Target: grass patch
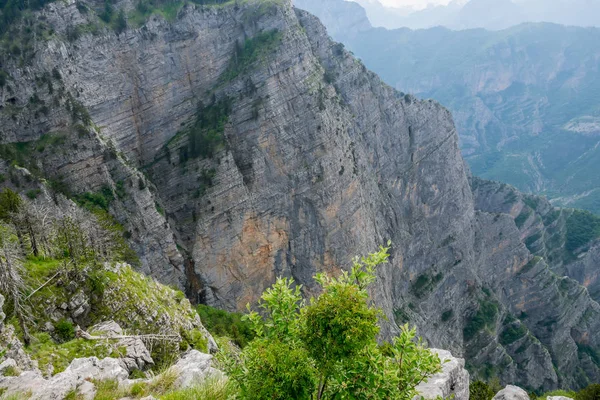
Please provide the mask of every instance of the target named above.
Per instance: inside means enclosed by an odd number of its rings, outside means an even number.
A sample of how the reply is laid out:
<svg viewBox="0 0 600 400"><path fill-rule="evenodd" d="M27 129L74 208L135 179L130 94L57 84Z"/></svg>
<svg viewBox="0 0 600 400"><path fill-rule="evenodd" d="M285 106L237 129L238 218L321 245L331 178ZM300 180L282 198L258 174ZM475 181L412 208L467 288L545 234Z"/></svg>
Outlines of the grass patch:
<svg viewBox="0 0 600 400"><path fill-rule="evenodd" d="M108 344L100 342L90 341L82 339L76 339L60 344L55 343L48 333L38 333L34 335L34 339L31 344L26 350L30 354L33 359L37 360L40 368L44 372L50 364L53 368L54 374L64 371L73 359L90 357L94 356L99 358L114 357L118 358L120 354Z"/></svg>
<svg viewBox="0 0 600 400"><path fill-rule="evenodd" d="M228 380L221 378L213 377L209 377L199 384L183 389L170 392L160 398L163 400L182 400L199 399L222 400L230 399L235 397L237 391L233 384Z"/></svg>

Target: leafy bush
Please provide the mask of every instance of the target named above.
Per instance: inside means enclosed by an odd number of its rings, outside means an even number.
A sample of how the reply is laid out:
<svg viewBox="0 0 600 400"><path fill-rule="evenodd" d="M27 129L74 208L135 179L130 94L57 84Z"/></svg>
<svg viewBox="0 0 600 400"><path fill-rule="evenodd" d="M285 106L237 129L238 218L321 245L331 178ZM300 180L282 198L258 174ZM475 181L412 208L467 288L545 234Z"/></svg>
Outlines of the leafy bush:
<svg viewBox="0 0 600 400"><path fill-rule="evenodd" d="M476 381L470 383L469 390L469 400L491 400L496 394L490 386L486 383L482 381Z"/></svg>
<svg viewBox="0 0 600 400"><path fill-rule="evenodd" d="M592 384L578 392L575 396L575 400L600 400L600 384Z"/></svg>
<svg viewBox="0 0 600 400"><path fill-rule="evenodd" d="M388 259L387 248L380 248L379 252L355 260L350 272L344 271L337 279L321 273L315 277L323 292L307 304L302 299L299 287L290 279L279 278L274 285L263 293L260 304L264 317L253 311L245 317L250 322L257 337L238 354L227 347L218 355L221 364L231 379L238 385L242 399L327 399L342 398L411 400L416 394L416 385L441 369L440 359L423 346L422 340L414 341L415 330L404 326L400 335L392 343L380 347L377 343L379 310L369 304L368 288L375 280L375 267Z"/></svg>
<svg viewBox="0 0 600 400"><path fill-rule="evenodd" d="M75 328L72 322L62 319L56 323L54 327L56 335L64 342L71 340L75 338Z"/></svg>
<svg viewBox="0 0 600 400"><path fill-rule="evenodd" d="M213 336L220 337L228 337L237 345L243 349L250 341L254 339L254 333L249 322L242 320L243 315L239 313L230 313L226 311L217 309L206 305L198 305L196 309L204 326L209 330Z"/></svg>

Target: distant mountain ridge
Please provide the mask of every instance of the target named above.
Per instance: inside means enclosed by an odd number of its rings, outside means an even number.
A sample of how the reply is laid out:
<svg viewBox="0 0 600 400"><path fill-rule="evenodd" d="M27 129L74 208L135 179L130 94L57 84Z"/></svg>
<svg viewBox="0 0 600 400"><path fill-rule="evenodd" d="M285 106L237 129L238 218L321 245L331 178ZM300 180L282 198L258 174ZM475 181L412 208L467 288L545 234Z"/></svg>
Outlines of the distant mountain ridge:
<svg viewBox="0 0 600 400"><path fill-rule="evenodd" d="M600 1L594 0L477 0L462 1L455 0L446 5L430 5L423 9L398 8L386 7L377 0L354 0L364 7L371 22L374 26L395 29L403 27L414 29L425 29L437 26L442 26L455 30L482 28L493 30L505 29L526 22L546 22L585 27L600 26Z"/></svg>
<svg viewBox="0 0 600 400"><path fill-rule="evenodd" d="M453 31L440 27L423 30L373 28L359 31L340 25L330 34L343 43L388 83L401 91L440 101L452 111L461 140L462 152L475 175L512 184L523 191L547 195L555 204L600 212L600 178L597 173L600 163L600 47L600 29L572 27L546 23L528 23L500 31L474 30ZM326 26L332 24L329 18L320 14L320 8L308 8L321 17ZM343 1L322 2L322 9L334 3L347 4ZM365 13L361 9L356 17ZM308 5L307 0L297 0Z"/></svg>

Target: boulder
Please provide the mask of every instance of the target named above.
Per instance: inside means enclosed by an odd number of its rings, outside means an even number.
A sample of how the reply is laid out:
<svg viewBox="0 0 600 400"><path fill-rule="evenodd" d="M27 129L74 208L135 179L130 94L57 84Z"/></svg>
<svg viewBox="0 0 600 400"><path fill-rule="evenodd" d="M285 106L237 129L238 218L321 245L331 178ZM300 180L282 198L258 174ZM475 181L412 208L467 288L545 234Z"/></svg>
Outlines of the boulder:
<svg viewBox="0 0 600 400"><path fill-rule="evenodd" d="M529 400L529 397L526 391L519 387L511 385L508 385L494 396L493 400Z"/></svg>
<svg viewBox="0 0 600 400"><path fill-rule="evenodd" d="M154 364L153 360L149 351L144 344L139 338L123 338L115 345L120 348L125 348L125 355L120 359L124 367L130 372L137 370L143 370L148 366ZM105 321L90 328L89 331L92 335L114 337L123 335L123 329L114 321Z"/></svg>
<svg viewBox="0 0 600 400"><path fill-rule="evenodd" d="M549 396L548 395L547 400L572 400L574 399L564 396Z"/></svg>
<svg viewBox="0 0 600 400"><path fill-rule="evenodd" d="M427 382L424 382L417 386L418 393L425 399L434 399L438 397L444 398L449 398L453 395L455 400L469 400L469 375L464 367L465 363L463 359L453 357L449 351L437 349L431 349L431 351L437 354L442 362L442 371L429 378Z"/></svg>
<svg viewBox="0 0 600 400"><path fill-rule="evenodd" d="M212 356L195 350L192 350L186 354L172 367L177 371L179 376L175 387L185 388L191 386L196 383L203 380L209 376L223 376L222 372L212 367Z"/></svg>
<svg viewBox="0 0 600 400"><path fill-rule="evenodd" d="M0 362L7 358L13 359L21 370L32 370L37 368L37 362L33 361L25 351L22 343L15 334L15 328L10 324L6 324L4 325L0 324L0 348L6 351L0 357Z"/></svg>

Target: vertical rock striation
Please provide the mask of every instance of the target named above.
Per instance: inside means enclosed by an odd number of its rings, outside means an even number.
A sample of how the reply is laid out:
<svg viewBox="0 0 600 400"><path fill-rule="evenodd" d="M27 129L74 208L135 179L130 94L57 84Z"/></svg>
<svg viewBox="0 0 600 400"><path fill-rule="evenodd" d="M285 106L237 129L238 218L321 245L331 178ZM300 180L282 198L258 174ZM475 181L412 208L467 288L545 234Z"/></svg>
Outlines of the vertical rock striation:
<svg viewBox="0 0 600 400"><path fill-rule="evenodd" d="M0 115L1 143L39 141L41 135L67 129L65 141L56 151L40 150L31 166L42 171L46 179L66 183L73 195L107 189L115 195L108 209L125 227L145 271L164 282L185 285L193 299L234 311L255 300L279 276L293 277L309 296L315 288L312 276L319 271L337 272L357 254L365 254L390 239L393 244L390 262L379 270L378 283L371 294L388 318L381 332L386 338L394 335L399 324L412 321L430 344L453 351L477 377L492 373L507 381L538 389L580 385L598 376L600 369L580 345L595 352L600 346L599 306L577 282L557 278L544 262L537 261L525 245L514 218L478 205L487 201L473 195L451 114L439 104L402 95L386 85L340 45L332 42L318 19L283 2L248 2L218 6L183 5L173 23L153 14L142 27L118 34L105 30L66 41L66 28L94 22L94 13L81 14L74 3L53 3L39 13L57 32L49 40L38 42L31 67L24 68L12 61L7 67L12 95L4 96ZM57 70L62 78L53 82L70 96L58 97L45 88L36 88L36 77ZM86 107L92 122L82 131L73 126L73 103ZM35 91L43 101L58 105L34 118L29 99ZM12 171L8 162L0 163L0 173ZM20 106L20 112L9 116L8 111Z"/></svg>

